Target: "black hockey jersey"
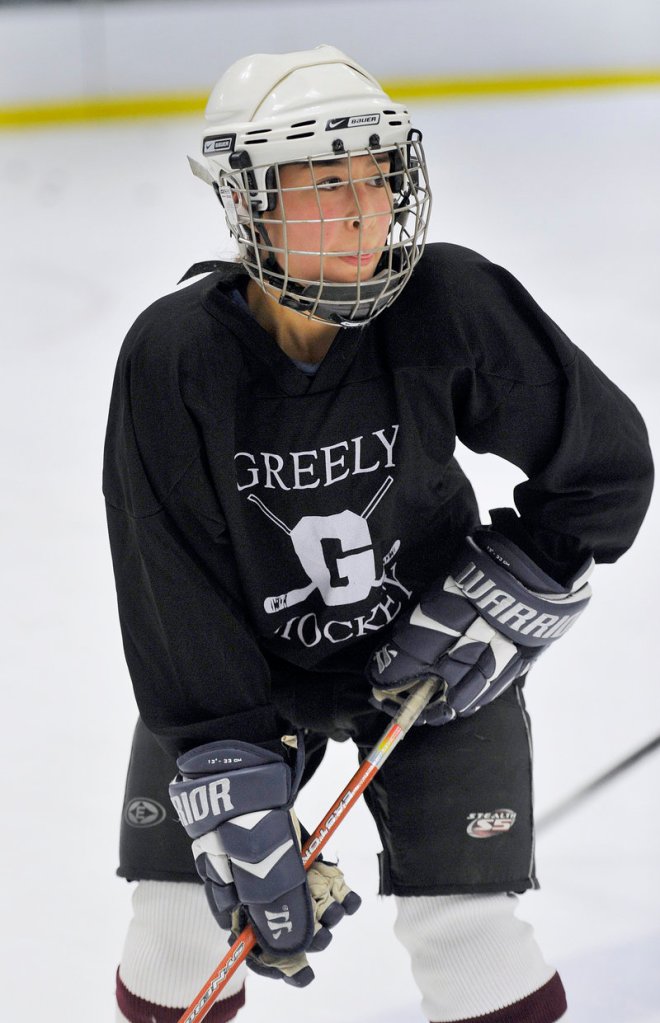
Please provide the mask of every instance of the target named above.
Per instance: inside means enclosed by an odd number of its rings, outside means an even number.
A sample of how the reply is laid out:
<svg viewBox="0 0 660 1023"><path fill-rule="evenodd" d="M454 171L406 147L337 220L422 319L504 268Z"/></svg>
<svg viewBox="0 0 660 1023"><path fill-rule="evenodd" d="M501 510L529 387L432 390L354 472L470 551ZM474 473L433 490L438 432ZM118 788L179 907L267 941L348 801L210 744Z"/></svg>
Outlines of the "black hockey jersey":
<svg viewBox="0 0 660 1023"><path fill-rule="evenodd" d="M509 273L465 248L431 244L399 300L369 326L340 330L314 378L304 375L232 295L243 274L233 265L156 302L139 317L121 349L112 396L105 452L104 485L124 647L141 715L172 753L212 739L271 740L281 729L269 697L270 663L290 663L310 673L361 669L393 620L429 583L446 572L455 546L478 521L472 488L453 456L456 438L477 452L493 452L521 468L527 477L513 492L518 514L496 513L494 521L557 577L568 574L590 553L599 562L613 561L633 542L649 501L652 469L645 427L634 405L574 346Z"/></svg>

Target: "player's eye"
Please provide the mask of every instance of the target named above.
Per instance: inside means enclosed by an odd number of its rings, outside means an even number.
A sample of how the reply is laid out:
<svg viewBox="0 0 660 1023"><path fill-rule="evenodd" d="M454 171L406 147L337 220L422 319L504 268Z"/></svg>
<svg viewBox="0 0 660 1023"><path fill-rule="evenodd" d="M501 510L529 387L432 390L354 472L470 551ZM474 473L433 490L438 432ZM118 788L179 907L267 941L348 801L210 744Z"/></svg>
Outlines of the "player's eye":
<svg viewBox="0 0 660 1023"><path fill-rule="evenodd" d="M327 177L316 183L318 188L328 191L337 189L346 183L345 181L337 177Z"/></svg>

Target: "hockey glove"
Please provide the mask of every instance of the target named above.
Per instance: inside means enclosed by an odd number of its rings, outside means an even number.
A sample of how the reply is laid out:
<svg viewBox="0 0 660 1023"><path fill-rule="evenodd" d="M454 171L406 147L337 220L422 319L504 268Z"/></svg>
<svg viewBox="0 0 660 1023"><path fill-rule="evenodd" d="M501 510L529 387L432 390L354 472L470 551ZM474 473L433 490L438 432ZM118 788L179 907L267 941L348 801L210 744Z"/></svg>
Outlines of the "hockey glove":
<svg viewBox="0 0 660 1023"><path fill-rule="evenodd" d="M591 558L565 587L553 580L511 541L494 531L483 527L465 540L445 581L436 583L422 597L418 606L395 625L391 640L373 654L366 669L372 685L371 704L393 715L415 684L433 675L446 680L447 688L425 710L417 724L441 725L459 716L469 716L501 694L512 682L525 674L542 651L567 631L585 608L592 594L587 580L593 565Z"/></svg>
<svg viewBox="0 0 660 1023"><path fill-rule="evenodd" d="M347 886L342 872L334 865L327 863L319 858L307 871L307 882L313 905L315 924L315 934L308 951L312 952L324 950L332 939L330 929L346 915L352 915L361 905L361 898ZM315 977L304 952L289 956L274 955L258 946L248 956L246 965L257 974L271 978L280 979L296 987L304 987ZM246 919L244 909L233 911L231 944L245 927Z"/></svg>
<svg viewBox="0 0 660 1023"><path fill-rule="evenodd" d="M317 895L308 883L300 853L300 830L292 808L304 762L302 746L298 751L293 771L282 756L246 742L224 740L195 748L177 759L179 773L170 786L170 796L180 820L192 840L197 870L204 882L209 906L219 924L227 930L238 927L239 932L248 920L254 928L260 946L251 956L248 965L302 987L314 978L302 952L325 948L331 939L329 929L346 913L355 912L361 900L335 878L323 885L316 879ZM319 870L310 880L323 876Z"/></svg>

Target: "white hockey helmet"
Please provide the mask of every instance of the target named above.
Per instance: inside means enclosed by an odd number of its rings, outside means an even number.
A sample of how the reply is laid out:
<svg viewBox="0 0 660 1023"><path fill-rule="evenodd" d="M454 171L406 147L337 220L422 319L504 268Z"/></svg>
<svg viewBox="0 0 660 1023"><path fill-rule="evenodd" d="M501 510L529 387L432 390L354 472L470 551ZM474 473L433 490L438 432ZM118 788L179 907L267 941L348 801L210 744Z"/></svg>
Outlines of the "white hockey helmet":
<svg viewBox="0 0 660 1023"><path fill-rule="evenodd" d="M208 101L202 147L206 167L191 159L193 171L213 186L225 210L228 227L239 248L240 258L248 273L265 291L309 318L350 326L366 323L393 302L407 282L424 248L431 200L420 133L411 127L408 111L385 94L373 76L338 49L324 45L311 50L280 54L256 54L243 58L229 68L215 86ZM305 280L289 274L289 250L271 245L263 213L277 210L287 231L278 170L284 164L347 159L350 172L352 157L372 156L375 171L389 187L391 214L389 235L372 277L349 284L319 280ZM389 172L382 172L382 152L389 156ZM317 223L324 223L320 200Z"/></svg>

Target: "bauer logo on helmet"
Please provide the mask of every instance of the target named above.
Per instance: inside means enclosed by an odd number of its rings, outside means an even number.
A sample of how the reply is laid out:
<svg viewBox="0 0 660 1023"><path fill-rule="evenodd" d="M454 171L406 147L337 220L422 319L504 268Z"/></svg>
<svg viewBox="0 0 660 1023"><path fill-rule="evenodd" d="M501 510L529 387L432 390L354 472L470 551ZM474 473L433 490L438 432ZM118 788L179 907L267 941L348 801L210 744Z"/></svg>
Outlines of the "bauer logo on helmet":
<svg viewBox="0 0 660 1023"><path fill-rule="evenodd" d="M203 139L203 151L204 155L210 155L216 153L233 152L235 141L235 134L210 136Z"/></svg>
<svg viewBox="0 0 660 1023"><path fill-rule="evenodd" d="M329 119L326 125L326 131L357 127L361 127L367 125L377 125L380 121L380 114L374 112L373 114L357 115Z"/></svg>

